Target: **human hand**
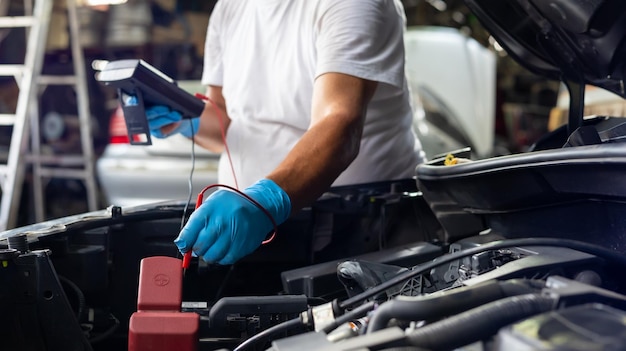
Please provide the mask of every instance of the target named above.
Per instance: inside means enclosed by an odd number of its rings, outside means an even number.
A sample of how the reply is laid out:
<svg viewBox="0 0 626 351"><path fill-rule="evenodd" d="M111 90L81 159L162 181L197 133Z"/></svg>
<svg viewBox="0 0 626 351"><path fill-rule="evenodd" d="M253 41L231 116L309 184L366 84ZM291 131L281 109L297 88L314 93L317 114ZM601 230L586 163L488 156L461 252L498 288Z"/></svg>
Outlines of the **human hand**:
<svg viewBox="0 0 626 351"><path fill-rule="evenodd" d="M257 249L268 234L274 228L272 222L264 212L250 201L241 195L229 190L218 190L209 196L200 207L193 212L184 228L174 242L182 253L193 249L193 253L207 262L225 265L232 264ZM287 194L273 181L266 179L262 179L242 192L256 201L267 210L277 224L284 222L289 216L291 209L291 202Z"/></svg>
<svg viewBox="0 0 626 351"><path fill-rule="evenodd" d="M200 118L196 117L188 120L183 120L181 114L174 110L171 110L169 107L161 105L155 105L146 109L146 115L151 133L154 136L158 138L165 138L177 133L179 133L189 138L196 134L198 130Z"/></svg>

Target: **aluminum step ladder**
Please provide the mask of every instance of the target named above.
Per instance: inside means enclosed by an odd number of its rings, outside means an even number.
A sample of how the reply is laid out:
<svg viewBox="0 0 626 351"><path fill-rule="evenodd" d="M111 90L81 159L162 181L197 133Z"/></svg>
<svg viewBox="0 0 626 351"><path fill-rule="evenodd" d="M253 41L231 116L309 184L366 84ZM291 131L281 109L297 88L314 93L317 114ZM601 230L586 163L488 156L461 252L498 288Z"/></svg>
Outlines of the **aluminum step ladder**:
<svg viewBox="0 0 626 351"><path fill-rule="evenodd" d="M48 32L52 14L53 0L24 0L25 16L0 17L0 28L26 28L26 51L23 65L0 65L0 76L14 76L20 91L14 115L0 115L0 125L12 125L13 127L6 165L0 165L0 184L2 191L0 202L0 231L13 228L17 225L17 217L26 167L32 164L33 194L35 218L37 222L45 220L44 182L51 178L81 179L85 186L89 211L98 210L97 190L94 167L94 157L92 140L89 101L83 52L79 41L79 25L75 0L66 0L69 34L74 74L70 76L45 76L41 74L44 60ZM82 153L78 155L42 155L39 122L39 97L41 88L48 85L69 85L74 86L77 98L78 114Z"/></svg>

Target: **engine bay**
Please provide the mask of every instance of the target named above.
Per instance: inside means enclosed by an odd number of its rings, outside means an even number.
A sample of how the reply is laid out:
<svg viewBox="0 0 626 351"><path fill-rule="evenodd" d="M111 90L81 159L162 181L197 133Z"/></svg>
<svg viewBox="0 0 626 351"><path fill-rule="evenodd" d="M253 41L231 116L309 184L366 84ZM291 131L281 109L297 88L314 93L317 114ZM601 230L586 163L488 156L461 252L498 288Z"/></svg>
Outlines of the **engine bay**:
<svg viewBox="0 0 626 351"><path fill-rule="evenodd" d="M415 350L589 350L626 345L623 333L626 298L620 272L626 264L624 254L595 244L564 238L509 238L489 230L451 242L444 241L441 228L412 180L339 190L280 226L278 240L233 266L213 266L196 259L182 277L179 255L172 243L186 207L184 203L174 202L124 209L115 206L106 210L52 221L3 233L8 248L0 250L0 300L2 341L7 350L121 350L166 349L168 315L158 314L160 336L132 327L133 315L151 301L161 301L162 295L141 288L143 268L154 258L150 272L156 285L171 285L180 292L178 316L197 316L197 330L192 333L194 344L180 344L174 349L221 350L384 350L397 348ZM173 259L176 273L165 272ZM343 240L331 240L337 233ZM173 323L181 328L181 320ZM418 234L421 240L411 241Z"/></svg>

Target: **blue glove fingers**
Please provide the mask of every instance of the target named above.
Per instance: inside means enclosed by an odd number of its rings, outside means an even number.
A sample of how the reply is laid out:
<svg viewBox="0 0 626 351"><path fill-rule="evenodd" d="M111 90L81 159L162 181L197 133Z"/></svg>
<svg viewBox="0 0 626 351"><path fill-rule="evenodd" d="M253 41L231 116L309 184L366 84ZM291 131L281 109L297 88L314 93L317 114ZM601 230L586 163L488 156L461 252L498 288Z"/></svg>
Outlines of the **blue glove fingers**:
<svg viewBox="0 0 626 351"><path fill-rule="evenodd" d="M203 229L207 227L208 221L206 217L198 210L193 212L188 221L177 237L174 242L181 252L184 253L192 249L192 248L198 239L200 233ZM200 207L201 208L207 204L205 204Z"/></svg>
<svg viewBox="0 0 626 351"><path fill-rule="evenodd" d="M158 138L165 138L175 133L177 128L173 131L167 134L162 132L161 129L165 126L178 122L183 118L177 111L170 110L170 108L166 106L160 105L156 105L150 107L146 109L146 117L148 121L149 128L152 135Z"/></svg>
<svg viewBox="0 0 626 351"><path fill-rule="evenodd" d="M156 118L167 116L172 121L176 121L181 119L182 117L178 112L170 110L170 108L166 106L160 105L156 105L150 107L145 110L146 118L150 121Z"/></svg>
<svg viewBox="0 0 626 351"><path fill-rule="evenodd" d="M215 222L216 221L208 220L208 225L203 228L200 232L195 243L192 248L193 252L199 257L202 257L205 261L210 262L214 262L217 260L211 260L207 259L207 253L211 252L215 246L219 244L219 236L222 230L222 226Z"/></svg>
<svg viewBox="0 0 626 351"><path fill-rule="evenodd" d="M158 129L171 124L174 123L178 122L177 120L173 120L173 119L167 116L158 116L160 117L156 117L149 121L149 126L151 130Z"/></svg>
<svg viewBox="0 0 626 351"><path fill-rule="evenodd" d="M219 264L226 265L232 264L240 259L256 250L261 244L272 226L271 222L264 213L257 211L249 214L248 218L240 221L242 222L232 231L229 239L231 243L229 251L218 261Z"/></svg>
<svg viewBox="0 0 626 351"><path fill-rule="evenodd" d="M165 126L169 125L177 122L172 122L168 120L165 118L160 118L157 122L153 124L152 122L149 123L150 131L152 135L158 138L165 138L175 133L178 128L180 128L180 126L168 133L163 133L161 129Z"/></svg>
<svg viewBox="0 0 626 351"><path fill-rule="evenodd" d="M223 265L231 265L233 264L241 258L244 256L242 255L236 255L232 253L229 253L221 260L217 262L218 264Z"/></svg>
<svg viewBox="0 0 626 351"><path fill-rule="evenodd" d="M206 262L213 263L220 263L221 261L227 254L232 247L232 242L231 242L229 233L220 231L219 236L213 245L204 253L202 257Z"/></svg>
<svg viewBox="0 0 626 351"><path fill-rule="evenodd" d="M196 117L196 118L182 120L179 125L176 129L169 134L179 133L184 136L190 138L197 133L199 128L200 118Z"/></svg>
<svg viewBox="0 0 626 351"><path fill-rule="evenodd" d="M181 253L185 253L191 250L196 240L197 234L192 233L189 229L183 228L183 229L178 236L174 241L175 244Z"/></svg>
<svg viewBox="0 0 626 351"><path fill-rule="evenodd" d="M261 237L257 242L254 235L249 235L248 237L239 239L243 241L238 241L235 239L231 239L231 244L230 249L226 255L222 259L218 261L219 264L224 265L228 265L232 264L241 259L241 258L250 254L258 248L261 244L264 238L265 237Z"/></svg>

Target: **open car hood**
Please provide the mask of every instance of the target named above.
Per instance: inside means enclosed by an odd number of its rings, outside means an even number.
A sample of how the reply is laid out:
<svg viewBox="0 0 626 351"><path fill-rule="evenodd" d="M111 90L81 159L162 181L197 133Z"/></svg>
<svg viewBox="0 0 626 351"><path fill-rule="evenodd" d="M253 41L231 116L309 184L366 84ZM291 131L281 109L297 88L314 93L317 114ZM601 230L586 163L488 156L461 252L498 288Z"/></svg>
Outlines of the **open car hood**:
<svg viewBox="0 0 626 351"><path fill-rule="evenodd" d="M507 52L522 65L534 73L560 81L596 85L626 98L626 94L623 81L626 71L624 64L626 60L626 0L465 0L466 4L478 18L484 26Z"/></svg>

